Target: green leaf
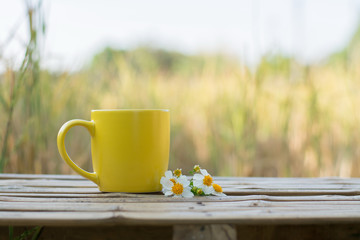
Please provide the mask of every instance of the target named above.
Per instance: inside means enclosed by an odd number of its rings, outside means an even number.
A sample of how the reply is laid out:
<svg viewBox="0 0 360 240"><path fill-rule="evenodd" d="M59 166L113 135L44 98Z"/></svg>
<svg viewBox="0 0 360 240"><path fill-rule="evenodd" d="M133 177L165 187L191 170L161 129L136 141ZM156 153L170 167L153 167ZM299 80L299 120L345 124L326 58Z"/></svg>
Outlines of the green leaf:
<svg viewBox="0 0 360 240"><path fill-rule="evenodd" d="M37 240L39 237L43 229L43 227L38 226L35 228L35 232L33 236L32 235L32 240Z"/></svg>

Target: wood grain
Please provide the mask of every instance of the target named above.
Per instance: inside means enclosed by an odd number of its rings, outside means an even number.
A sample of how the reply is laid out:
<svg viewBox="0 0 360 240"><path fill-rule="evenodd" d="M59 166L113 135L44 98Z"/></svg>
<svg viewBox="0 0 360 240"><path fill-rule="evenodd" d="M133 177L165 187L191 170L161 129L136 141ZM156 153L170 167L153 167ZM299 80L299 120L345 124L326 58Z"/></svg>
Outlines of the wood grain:
<svg viewBox="0 0 360 240"><path fill-rule="evenodd" d="M356 178L349 179L335 178L231 178L215 177L215 181L223 187L224 192L230 195L260 195L285 196L297 196L327 194L332 195L336 194L343 195L360 195L360 180ZM79 176L67 175L28 175L0 174L0 194L5 193L83 193L100 193L95 184Z"/></svg>
<svg viewBox="0 0 360 240"><path fill-rule="evenodd" d="M0 225L5 226L10 224L19 226L23 225L30 226L40 225L49 226L92 226L97 225L108 226L128 224L135 225L159 225L168 226L180 224L235 224L239 225L250 224L301 224L360 223L360 179L356 178L250 178L228 177L214 177L215 181L221 185L228 196L224 197L211 196L207 197L197 197L189 199L165 197L161 193L141 194L115 193L106 193L100 192L95 184L77 175L40 175L0 174Z"/></svg>

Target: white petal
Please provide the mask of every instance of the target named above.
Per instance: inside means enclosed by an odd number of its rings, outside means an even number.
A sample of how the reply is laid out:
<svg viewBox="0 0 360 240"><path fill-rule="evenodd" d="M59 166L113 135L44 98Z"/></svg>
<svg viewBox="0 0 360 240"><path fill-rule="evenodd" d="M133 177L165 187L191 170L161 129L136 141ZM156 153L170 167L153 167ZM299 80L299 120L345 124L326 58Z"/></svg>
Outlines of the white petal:
<svg viewBox="0 0 360 240"><path fill-rule="evenodd" d="M181 176L176 180L183 185L183 187L189 186L190 182L187 180L186 176L183 175Z"/></svg>
<svg viewBox="0 0 360 240"><path fill-rule="evenodd" d="M193 179L196 180L201 180L202 181L204 177L203 175L199 174L194 174Z"/></svg>
<svg viewBox="0 0 360 240"><path fill-rule="evenodd" d="M203 181L204 180L194 180L193 183L194 186L197 187L203 187L204 186Z"/></svg>
<svg viewBox="0 0 360 240"><path fill-rule="evenodd" d="M194 196L194 194L188 189L184 189L183 194L182 192L182 196L186 198L190 198Z"/></svg>
<svg viewBox="0 0 360 240"><path fill-rule="evenodd" d="M168 179L166 179L161 183L163 186L163 188L167 189L171 189L173 187L174 183Z"/></svg>
<svg viewBox="0 0 360 240"><path fill-rule="evenodd" d="M208 175L209 175L207 171L208 170L202 169L200 169L201 174L205 176Z"/></svg>
<svg viewBox="0 0 360 240"><path fill-rule="evenodd" d="M163 183L168 179L165 177L161 177L160 183L163 185Z"/></svg>
<svg viewBox="0 0 360 240"><path fill-rule="evenodd" d="M190 193L192 188L189 186L187 187L185 187L183 191L190 191Z"/></svg>
<svg viewBox="0 0 360 240"><path fill-rule="evenodd" d="M193 189L189 186L185 187L184 186L184 190L192 191L190 190Z"/></svg>
<svg viewBox="0 0 360 240"><path fill-rule="evenodd" d="M212 195L219 196L225 196L227 195L221 192L216 192L215 190L212 194Z"/></svg>
<svg viewBox="0 0 360 240"><path fill-rule="evenodd" d="M194 181L193 183L195 187L200 188L201 188L205 187L204 183L202 182L204 181Z"/></svg>
<svg viewBox="0 0 360 240"><path fill-rule="evenodd" d="M213 187L211 186L212 187L205 186L203 189L204 193L207 194L213 194L215 191Z"/></svg>
<svg viewBox="0 0 360 240"><path fill-rule="evenodd" d="M169 170L165 172L165 174L166 178L171 179L169 178L173 178L173 175L171 171Z"/></svg>
<svg viewBox="0 0 360 240"><path fill-rule="evenodd" d="M163 194L166 196L170 196L173 195L173 192L171 191L167 191Z"/></svg>

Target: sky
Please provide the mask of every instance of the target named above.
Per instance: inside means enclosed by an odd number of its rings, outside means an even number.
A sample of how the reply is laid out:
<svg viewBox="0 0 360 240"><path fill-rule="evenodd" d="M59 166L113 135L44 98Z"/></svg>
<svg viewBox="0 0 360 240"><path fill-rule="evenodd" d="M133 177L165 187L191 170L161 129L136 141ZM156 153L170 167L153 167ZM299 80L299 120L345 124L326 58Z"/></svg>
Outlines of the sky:
<svg viewBox="0 0 360 240"><path fill-rule="evenodd" d="M194 54L204 52L224 52L236 56L242 61L252 64L257 63L262 55L269 52L278 52L296 57L301 61L310 63L318 61L330 54L342 49L347 43L354 32L360 20L360 0L221 0L199 0L195 1L185 0L180 1L158 0L147 1L143 0L75 0L44 0L43 5L46 18L47 30L42 48L43 57L42 66L48 68L58 70L76 70L88 62L94 54L100 51L107 46L124 49L131 49L139 45L150 44L159 47ZM28 34L26 30L25 1L19 0L0 0L0 54L6 59L15 63L21 59ZM8 38L13 29L17 29L10 43L6 44Z"/></svg>

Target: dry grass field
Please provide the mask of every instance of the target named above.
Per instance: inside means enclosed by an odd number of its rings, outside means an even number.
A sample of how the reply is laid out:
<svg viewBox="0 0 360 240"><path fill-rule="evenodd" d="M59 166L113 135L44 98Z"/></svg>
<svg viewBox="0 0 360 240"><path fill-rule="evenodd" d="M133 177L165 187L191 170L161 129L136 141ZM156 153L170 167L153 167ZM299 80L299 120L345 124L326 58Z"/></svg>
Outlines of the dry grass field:
<svg viewBox="0 0 360 240"><path fill-rule="evenodd" d="M34 9L28 12L30 37L22 65L14 68L4 60L0 54L0 59L6 70L0 76L0 170L4 172L25 173L73 173L61 159L57 151L56 140L57 131L65 121L76 118L90 119L90 109L131 108L168 108L171 112L171 141L170 168L181 168L189 171L194 164L200 164L215 175L236 176L329 176L360 177L360 29L353 37L343 51L335 53L317 64L305 65L293 58L277 54L266 54L256 67L251 68L235 57L223 54L208 54L186 55L145 46L126 51L107 48L90 59L87 65L77 72L52 72L41 68L39 45L45 33L42 27L41 14ZM84 129L76 128L69 133L66 141L69 154L82 167L91 171L90 137Z"/></svg>

